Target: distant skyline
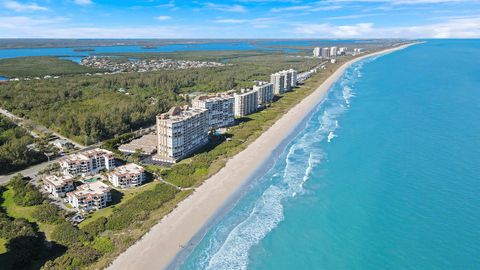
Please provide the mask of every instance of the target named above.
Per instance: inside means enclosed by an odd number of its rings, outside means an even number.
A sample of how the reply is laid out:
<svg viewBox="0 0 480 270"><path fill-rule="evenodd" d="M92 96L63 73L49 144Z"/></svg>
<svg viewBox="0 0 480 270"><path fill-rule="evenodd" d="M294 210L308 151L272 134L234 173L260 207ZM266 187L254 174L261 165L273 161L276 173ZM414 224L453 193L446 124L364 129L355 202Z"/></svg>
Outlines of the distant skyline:
<svg viewBox="0 0 480 270"><path fill-rule="evenodd" d="M398 38L480 38L480 0L328 0L318 1L284 0L277 1L269 0L203 1L163 1L149 0L127 1L101 0L38 0L26 1L0 0L0 38Z"/></svg>

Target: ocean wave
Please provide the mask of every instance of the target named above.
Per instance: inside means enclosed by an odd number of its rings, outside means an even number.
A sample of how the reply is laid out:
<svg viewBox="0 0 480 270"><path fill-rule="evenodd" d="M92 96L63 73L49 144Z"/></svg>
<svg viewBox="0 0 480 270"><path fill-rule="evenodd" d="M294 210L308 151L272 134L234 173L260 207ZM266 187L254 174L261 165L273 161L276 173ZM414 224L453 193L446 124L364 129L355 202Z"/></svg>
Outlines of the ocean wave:
<svg viewBox="0 0 480 270"><path fill-rule="evenodd" d="M339 116L348 109L354 90L354 84L364 63L358 63L348 69L339 82L333 85L326 100L318 108L302 132L298 135L271 169L261 181L267 184L254 200L251 206L237 211L233 210L229 215L235 215L236 219L230 218L231 223L226 228L223 223L216 227L210 235L208 244L201 253L199 260L195 264L195 268L206 269L247 269L249 260L249 252L252 247L257 244L284 219L284 201L296 197L306 192L304 185L308 180L316 166L325 158L325 154L319 144L326 140L330 142L336 136L334 132L339 128Z"/></svg>

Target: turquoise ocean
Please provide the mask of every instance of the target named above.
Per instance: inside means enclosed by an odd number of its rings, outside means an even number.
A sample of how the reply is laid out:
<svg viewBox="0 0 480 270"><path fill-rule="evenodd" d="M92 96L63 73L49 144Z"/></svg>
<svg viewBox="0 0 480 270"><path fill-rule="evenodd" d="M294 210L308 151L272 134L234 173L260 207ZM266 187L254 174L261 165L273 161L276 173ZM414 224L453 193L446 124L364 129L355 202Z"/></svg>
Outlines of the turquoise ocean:
<svg viewBox="0 0 480 270"><path fill-rule="evenodd" d="M314 111L286 145L285 149L272 156L272 165L267 172L251 181L236 204L212 226L182 264L181 269L466 269L480 269L480 40L429 40L425 43L379 57L370 58L352 65L331 89L328 96Z"/></svg>

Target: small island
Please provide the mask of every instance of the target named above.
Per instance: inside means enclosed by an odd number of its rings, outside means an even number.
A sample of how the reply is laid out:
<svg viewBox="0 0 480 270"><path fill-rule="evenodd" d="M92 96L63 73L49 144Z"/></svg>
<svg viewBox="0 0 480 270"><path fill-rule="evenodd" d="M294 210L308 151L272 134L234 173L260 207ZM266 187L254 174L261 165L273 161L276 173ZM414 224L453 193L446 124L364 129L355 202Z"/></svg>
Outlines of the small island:
<svg viewBox="0 0 480 270"><path fill-rule="evenodd" d="M142 49L157 49L157 46L151 45L146 45L148 46L143 46Z"/></svg>
<svg viewBox="0 0 480 270"><path fill-rule="evenodd" d="M75 52L91 52L96 50L93 48L76 48L72 50Z"/></svg>

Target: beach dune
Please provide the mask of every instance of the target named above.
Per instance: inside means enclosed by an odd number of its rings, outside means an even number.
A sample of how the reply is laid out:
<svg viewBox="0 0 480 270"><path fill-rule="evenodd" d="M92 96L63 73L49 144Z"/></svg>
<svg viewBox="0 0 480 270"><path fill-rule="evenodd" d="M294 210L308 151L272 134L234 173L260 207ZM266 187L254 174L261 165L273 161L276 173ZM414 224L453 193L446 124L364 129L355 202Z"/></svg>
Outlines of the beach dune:
<svg viewBox="0 0 480 270"><path fill-rule="evenodd" d="M201 237L210 224L213 217L217 215L227 203L232 201L232 197L252 176L270 157L273 151L279 147L286 138L293 133L302 122L323 100L331 87L342 75L350 65L365 58L391 52L402 49L413 44L409 44L361 56L342 65L314 91L286 113L272 126L244 150L229 160L224 168L207 180L190 196L179 204L177 208L159 222L141 239L122 254L107 268L113 270L142 269L142 270L174 268L176 265L172 263L177 254L185 248L191 249Z"/></svg>

